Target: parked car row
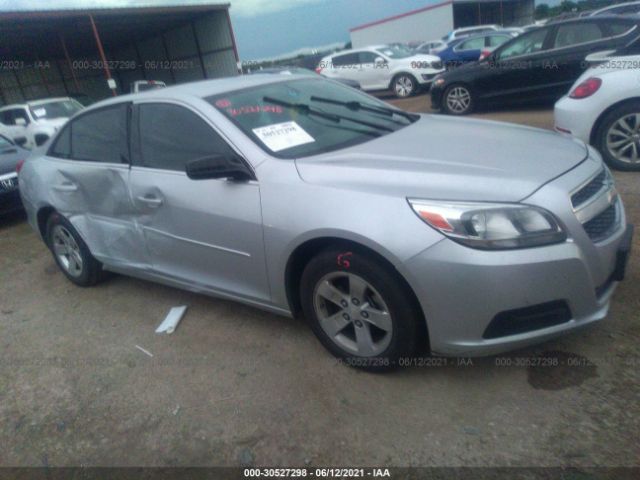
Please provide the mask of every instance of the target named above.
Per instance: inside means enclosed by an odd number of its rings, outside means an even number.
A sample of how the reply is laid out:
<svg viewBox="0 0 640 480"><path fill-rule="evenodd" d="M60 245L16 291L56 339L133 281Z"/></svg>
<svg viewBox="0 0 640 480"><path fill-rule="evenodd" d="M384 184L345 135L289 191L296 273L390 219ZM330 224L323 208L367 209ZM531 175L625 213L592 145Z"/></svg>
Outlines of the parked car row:
<svg viewBox="0 0 640 480"><path fill-rule="evenodd" d="M627 56L637 51L640 43L640 18L636 16L595 15L546 25L534 29L506 42L480 61L447 72L435 78L431 90L431 107L453 115L465 115L480 106L510 103L553 102L565 96L557 107L556 126L559 131L569 132L598 147L607 162L614 168L636 170L640 168L638 157L640 146L636 143L640 130L640 122L628 124L628 111L633 110L632 99L637 91L637 64L633 67L633 58L626 58L626 64L633 68L620 68L621 58L608 59L605 66L600 63L595 72L583 73L595 59L607 59L607 53L615 52L618 57ZM626 135L616 135L622 128ZM586 110L592 111L592 115L586 115Z"/></svg>

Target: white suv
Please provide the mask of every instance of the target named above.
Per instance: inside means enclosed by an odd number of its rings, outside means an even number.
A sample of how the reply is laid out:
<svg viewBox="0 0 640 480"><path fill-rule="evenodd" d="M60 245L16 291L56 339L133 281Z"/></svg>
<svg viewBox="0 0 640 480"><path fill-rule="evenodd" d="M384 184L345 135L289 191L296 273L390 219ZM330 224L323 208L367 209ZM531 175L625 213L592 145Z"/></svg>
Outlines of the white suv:
<svg viewBox="0 0 640 480"><path fill-rule="evenodd" d="M83 108L82 104L68 97L55 98L33 101L22 104L14 104L0 108L0 133L10 138L23 147L29 149L43 145L70 117Z"/></svg>
<svg viewBox="0 0 640 480"><path fill-rule="evenodd" d="M345 51L323 58L316 70L319 74L335 79L345 79L357 81L363 90L367 91L384 90L390 89L400 98L408 97L417 92L420 87L428 86L438 74L444 71L442 61L437 56L416 53L404 45L396 44L392 45L383 45Z"/></svg>

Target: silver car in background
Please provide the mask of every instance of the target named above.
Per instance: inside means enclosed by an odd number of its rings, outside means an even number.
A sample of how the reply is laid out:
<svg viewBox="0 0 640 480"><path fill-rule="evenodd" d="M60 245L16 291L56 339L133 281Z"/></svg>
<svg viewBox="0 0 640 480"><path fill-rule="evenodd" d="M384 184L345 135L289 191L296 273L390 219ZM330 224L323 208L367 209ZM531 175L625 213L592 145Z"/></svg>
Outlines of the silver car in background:
<svg viewBox="0 0 640 480"><path fill-rule="evenodd" d="M281 315L304 316L326 349L351 364L373 370L391 368L425 351L445 355L488 355L548 339L605 318L615 286L623 277L632 234L612 178L596 150L554 133L510 124L402 112L363 93L328 80L296 76L256 75L194 83L103 101L75 116L46 148L28 160L20 172L20 189L31 225L42 236L64 274L80 287L94 285L107 270L243 302Z"/></svg>

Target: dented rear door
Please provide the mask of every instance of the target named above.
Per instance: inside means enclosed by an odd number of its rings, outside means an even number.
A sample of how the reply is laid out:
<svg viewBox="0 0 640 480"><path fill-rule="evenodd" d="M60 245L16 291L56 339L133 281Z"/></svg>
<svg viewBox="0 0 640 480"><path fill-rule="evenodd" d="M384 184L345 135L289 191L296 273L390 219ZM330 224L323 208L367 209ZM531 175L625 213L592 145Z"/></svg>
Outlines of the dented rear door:
<svg viewBox="0 0 640 480"><path fill-rule="evenodd" d="M66 126L56 140L50 151L44 169L50 202L61 214L68 218L82 237L94 256L105 264L123 268L133 268L148 269L149 261L143 240L135 225L135 211L129 192L130 157L128 127L130 103L122 103L89 111L77 117Z"/></svg>

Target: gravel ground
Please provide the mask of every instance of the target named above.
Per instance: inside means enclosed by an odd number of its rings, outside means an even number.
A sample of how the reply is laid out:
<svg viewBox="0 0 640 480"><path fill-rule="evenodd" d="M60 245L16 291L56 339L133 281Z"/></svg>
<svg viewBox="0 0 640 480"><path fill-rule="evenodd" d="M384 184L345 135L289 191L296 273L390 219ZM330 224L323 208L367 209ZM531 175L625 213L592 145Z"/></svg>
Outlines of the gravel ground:
<svg viewBox="0 0 640 480"><path fill-rule="evenodd" d="M546 368L502 367L496 358L475 359L471 363L449 360L447 366L404 369L388 375L371 375L339 365L325 352L302 321L282 318L244 306L116 275L94 289L75 288L58 271L48 251L20 216L0 220L0 333L0 466L201 466L226 465L545 466L637 466L640 460L640 323L640 267L637 253L632 257L627 278L616 293L608 319L591 329L507 356L512 361L540 356L558 357L560 366ZM550 128L553 114L546 108L483 113L477 116ZM615 174L632 222L640 225L640 173ZM183 304L191 306L177 332L168 337L153 332L170 307ZM409 110L428 111L426 95L395 103Z"/></svg>

